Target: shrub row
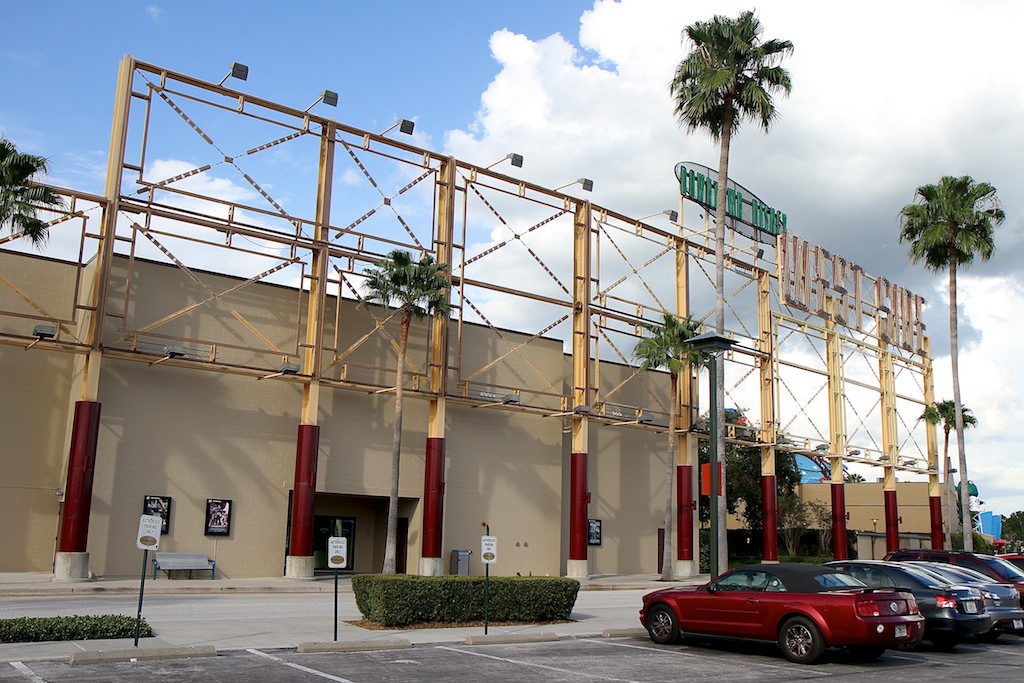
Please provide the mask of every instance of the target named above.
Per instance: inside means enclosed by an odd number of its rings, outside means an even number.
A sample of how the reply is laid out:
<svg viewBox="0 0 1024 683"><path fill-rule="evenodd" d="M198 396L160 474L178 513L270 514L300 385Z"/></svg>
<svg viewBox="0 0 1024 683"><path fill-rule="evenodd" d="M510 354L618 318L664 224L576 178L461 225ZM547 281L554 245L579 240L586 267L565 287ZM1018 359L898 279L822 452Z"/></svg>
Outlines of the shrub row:
<svg viewBox="0 0 1024 683"><path fill-rule="evenodd" d="M14 643L122 638L135 638L136 618L123 615L74 615L53 617L26 617L7 619L0 619L0 643ZM142 620L140 627L140 636L148 637L152 635L152 629L146 621Z"/></svg>
<svg viewBox="0 0 1024 683"><path fill-rule="evenodd" d="M452 623L483 620L485 578L473 576L426 576L365 574L352 576L352 586L357 606L366 619L387 627L396 627L425 622ZM580 584L575 579L544 577L492 577L488 592L488 619L495 622L506 621L541 622L567 620L575 603Z"/></svg>

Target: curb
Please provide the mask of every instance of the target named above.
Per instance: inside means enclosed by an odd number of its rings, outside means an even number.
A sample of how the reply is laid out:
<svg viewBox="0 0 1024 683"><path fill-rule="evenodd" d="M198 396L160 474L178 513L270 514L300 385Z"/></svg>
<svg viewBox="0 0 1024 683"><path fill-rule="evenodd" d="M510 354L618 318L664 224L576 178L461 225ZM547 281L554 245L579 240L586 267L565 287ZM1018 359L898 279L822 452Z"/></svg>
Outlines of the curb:
<svg viewBox="0 0 1024 683"><path fill-rule="evenodd" d="M638 627L636 628L612 629L605 629L601 634L604 638L627 637L648 637L648 632L643 628Z"/></svg>
<svg viewBox="0 0 1024 683"><path fill-rule="evenodd" d="M116 650L103 650L73 653L69 658L69 665L124 662L164 659L184 659L202 657L217 657L217 652L213 645L203 645L205 646L156 648L140 649L136 648Z"/></svg>
<svg viewBox="0 0 1024 683"><path fill-rule="evenodd" d="M562 638L552 633L542 633L532 634L526 633L524 634L473 635L467 637L464 642L467 645L502 644L508 644L557 641Z"/></svg>
<svg viewBox="0 0 1024 683"><path fill-rule="evenodd" d="M326 641L300 642L296 649L296 653L315 653L346 652L401 649L413 648L412 642L402 639L391 639L376 641Z"/></svg>

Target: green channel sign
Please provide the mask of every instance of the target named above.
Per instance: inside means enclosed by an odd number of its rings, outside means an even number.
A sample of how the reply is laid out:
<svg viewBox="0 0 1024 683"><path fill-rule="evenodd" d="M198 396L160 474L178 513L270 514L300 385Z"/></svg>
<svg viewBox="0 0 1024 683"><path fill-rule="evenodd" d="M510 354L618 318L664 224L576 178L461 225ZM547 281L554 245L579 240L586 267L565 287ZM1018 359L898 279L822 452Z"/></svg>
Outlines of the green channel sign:
<svg viewBox="0 0 1024 683"><path fill-rule="evenodd" d="M753 231L744 230L735 224L733 228L750 238L762 242L774 241L774 237L787 231L787 218L786 214L764 203L752 193L730 179L726 191L726 214ZM700 205L712 213L716 210L718 195L717 171L706 166L692 162L680 162L675 165L675 176L679 182L680 194Z"/></svg>

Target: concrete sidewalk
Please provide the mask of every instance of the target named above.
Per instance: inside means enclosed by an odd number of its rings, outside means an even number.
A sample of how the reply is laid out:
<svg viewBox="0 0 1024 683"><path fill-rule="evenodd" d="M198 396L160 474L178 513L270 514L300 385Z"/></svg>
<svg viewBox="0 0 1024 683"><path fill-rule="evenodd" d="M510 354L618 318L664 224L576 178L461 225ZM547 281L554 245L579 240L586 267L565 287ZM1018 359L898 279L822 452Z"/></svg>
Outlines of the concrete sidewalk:
<svg viewBox="0 0 1024 683"><path fill-rule="evenodd" d="M705 583L707 575L666 583L656 575L594 576L581 581L581 589L569 623L489 626L486 639L482 627L374 630L347 623L361 619L352 594L350 577L338 577L338 644L331 640L334 618L334 576L303 580L274 577L246 579L154 579L146 577L143 615L153 628L155 637L141 639L137 650L132 639L0 644L0 662L54 659L101 655L107 661L125 661L130 655L145 656L140 650L152 650L152 656L197 656L203 651L257 648L295 648L303 652L319 645L349 649L413 646L417 644L462 642L475 645L499 639L521 641L633 634L643 636L637 614L643 594L668 586ZM72 606L81 612L135 614L140 578L103 578L85 582L53 582L50 574L0 573L0 618L70 613Z"/></svg>

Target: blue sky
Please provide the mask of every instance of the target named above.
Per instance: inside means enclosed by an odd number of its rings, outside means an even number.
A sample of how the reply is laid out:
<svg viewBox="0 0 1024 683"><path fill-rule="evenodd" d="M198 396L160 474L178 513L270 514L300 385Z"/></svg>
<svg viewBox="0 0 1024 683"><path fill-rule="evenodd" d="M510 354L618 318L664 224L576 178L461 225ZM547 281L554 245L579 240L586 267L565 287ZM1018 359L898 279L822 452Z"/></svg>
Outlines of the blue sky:
<svg viewBox="0 0 1024 683"><path fill-rule="evenodd" d="M594 180L593 201L638 216L675 205L677 189L671 168L684 159L716 166L717 150L707 136L683 133L674 120L666 87L675 64L686 54L680 29L715 12L734 15L750 3L731 0L703 3L674 0L563 0L279 3L275 2L62 2L39 0L6 4L0 63L0 132L25 150L51 158L53 183L87 191L101 192L118 64L124 54L186 74L218 82L235 60L251 67L244 92L304 109L326 88L340 93L339 107L328 115L360 128L381 132L400 116L417 120L415 144L484 165L513 150L527 157L517 176L552 187L584 175ZM990 509L1006 514L1024 508L1024 463L1016 440L1024 407L1024 378L1017 362L1024 304L1024 188L1019 180L1024 145L1024 74L1016 65L1024 5L1012 0L984 0L970 5L946 0L908 0L904 2L810 3L764 0L756 5L767 38L790 38L797 48L788 63L794 86L792 97L778 101L780 115L769 136L748 125L735 137L729 175L769 204L788 212L790 230L924 296L935 361L937 398L950 397L946 279L907 264L906 247L897 243L897 213L913 199L914 188L944 176L968 174L996 185L1008 219L997 231L997 256L961 276L961 377L965 401L981 421L968 440L973 477ZM195 159L176 160L186 169Z"/></svg>

